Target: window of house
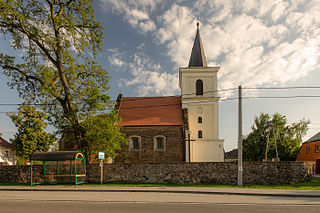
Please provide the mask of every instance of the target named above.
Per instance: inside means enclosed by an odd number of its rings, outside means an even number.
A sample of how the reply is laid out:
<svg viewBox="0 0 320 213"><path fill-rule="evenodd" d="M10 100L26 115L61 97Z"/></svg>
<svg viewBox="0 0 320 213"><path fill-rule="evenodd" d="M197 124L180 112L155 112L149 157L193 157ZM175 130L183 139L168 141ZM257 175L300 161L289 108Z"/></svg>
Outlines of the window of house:
<svg viewBox="0 0 320 213"><path fill-rule="evenodd" d="M154 151L165 151L165 144L166 140L165 136L157 136L155 137L154 138Z"/></svg>
<svg viewBox="0 0 320 213"><path fill-rule="evenodd" d="M202 132L200 129L198 132L198 138L202 138L203 137Z"/></svg>
<svg viewBox="0 0 320 213"><path fill-rule="evenodd" d="M196 81L196 95L203 95L203 81L199 79L199 80Z"/></svg>
<svg viewBox="0 0 320 213"><path fill-rule="evenodd" d="M317 143L315 146L315 152L319 152L319 145Z"/></svg>
<svg viewBox="0 0 320 213"><path fill-rule="evenodd" d="M202 123L202 117L200 115L198 118L198 123Z"/></svg>
<svg viewBox="0 0 320 213"><path fill-rule="evenodd" d="M306 153L309 154L310 152L310 147L308 145L306 148Z"/></svg>
<svg viewBox="0 0 320 213"><path fill-rule="evenodd" d="M5 158L9 158L9 151L5 151Z"/></svg>
<svg viewBox="0 0 320 213"><path fill-rule="evenodd" d="M141 137L137 136L132 136L130 137L129 138L129 151L140 151L141 149Z"/></svg>

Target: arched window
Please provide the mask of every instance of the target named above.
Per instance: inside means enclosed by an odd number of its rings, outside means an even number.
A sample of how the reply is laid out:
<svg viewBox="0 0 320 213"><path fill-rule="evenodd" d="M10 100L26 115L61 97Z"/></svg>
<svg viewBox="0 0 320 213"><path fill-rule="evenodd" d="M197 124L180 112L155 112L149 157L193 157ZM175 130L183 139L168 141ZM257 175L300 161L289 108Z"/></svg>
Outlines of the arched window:
<svg viewBox="0 0 320 213"><path fill-rule="evenodd" d="M130 136L129 139L129 151L141 151L141 137L139 136Z"/></svg>
<svg viewBox="0 0 320 213"><path fill-rule="evenodd" d="M202 131L200 129L198 132L198 138L202 138Z"/></svg>
<svg viewBox="0 0 320 213"><path fill-rule="evenodd" d="M166 137L161 135L157 136L155 136L154 139L154 151L165 151Z"/></svg>
<svg viewBox="0 0 320 213"><path fill-rule="evenodd" d="M200 123L201 125L202 121L202 117L200 115L198 118L198 123Z"/></svg>
<svg viewBox="0 0 320 213"><path fill-rule="evenodd" d="M203 81L199 79L199 80L196 81L196 95L203 95Z"/></svg>

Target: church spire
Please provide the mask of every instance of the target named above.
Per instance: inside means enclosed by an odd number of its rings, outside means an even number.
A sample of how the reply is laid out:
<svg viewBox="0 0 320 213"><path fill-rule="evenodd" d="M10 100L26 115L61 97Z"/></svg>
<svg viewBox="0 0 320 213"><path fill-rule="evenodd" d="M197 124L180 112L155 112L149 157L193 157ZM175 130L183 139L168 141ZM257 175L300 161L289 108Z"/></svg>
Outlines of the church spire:
<svg viewBox="0 0 320 213"><path fill-rule="evenodd" d="M201 40L200 36L199 27L199 22L197 22L197 30L195 39L190 58L188 67L207 67L207 63L204 51Z"/></svg>

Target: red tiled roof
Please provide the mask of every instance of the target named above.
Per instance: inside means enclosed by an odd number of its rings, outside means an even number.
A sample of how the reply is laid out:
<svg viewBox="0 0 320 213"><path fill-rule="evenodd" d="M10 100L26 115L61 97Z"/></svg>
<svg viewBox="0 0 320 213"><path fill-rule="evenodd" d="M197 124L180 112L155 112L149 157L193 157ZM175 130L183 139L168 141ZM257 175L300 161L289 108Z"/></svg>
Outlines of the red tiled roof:
<svg viewBox="0 0 320 213"><path fill-rule="evenodd" d="M0 147L11 148L12 148L12 144L8 142L1 137L0 138Z"/></svg>
<svg viewBox="0 0 320 213"><path fill-rule="evenodd" d="M173 97L123 97L120 106L119 112L119 116L122 120L116 124L119 126L151 126L174 125L183 125L182 116L182 112L181 97Z"/></svg>

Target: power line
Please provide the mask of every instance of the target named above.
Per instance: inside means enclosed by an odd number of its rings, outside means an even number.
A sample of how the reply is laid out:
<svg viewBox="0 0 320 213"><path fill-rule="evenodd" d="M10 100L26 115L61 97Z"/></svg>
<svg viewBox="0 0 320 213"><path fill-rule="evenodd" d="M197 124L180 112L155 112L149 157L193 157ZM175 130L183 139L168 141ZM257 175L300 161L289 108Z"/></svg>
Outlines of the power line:
<svg viewBox="0 0 320 213"><path fill-rule="evenodd" d="M297 89L320 89L320 86L295 86L291 87L244 87L241 89L246 90L276 90ZM252 99L279 99L300 98L319 98L320 96L320 95L294 95L292 96L262 96L242 97L242 98L247 100ZM24 105L39 106L43 106L54 105L56 104L52 104L30 103L0 103L0 106L19 106ZM155 99L171 97L181 97L179 96L159 96L157 97L135 97L134 96L132 100L126 100L126 102L131 101L139 101ZM237 90L239 88L229 88L225 89L221 89L203 92L205 93L224 92ZM226 101L231 101L239 99L236 96L235 98L231 98L223 99L220 100L221 102ZM193 95L197 93L187 93L185 94L181 94L184 95ZM157 105L160 106L168 106L168 104L164 105ZM157 107L155 106L143 106L146 107ZM6 112L0 112L1 113L8 113ZM142 107L136 107L139 108L144 108ZM138 98L139 99L134 99L134 98ZM115 102L117 101L112 101Z"/></svg>
<svg viewBox="0 0 320 213"><path fill-rule="evenodd" d="M244 87L241 89L254 90L279 90L296 89L320 89L320 86L294 86L290 87Z"/></svg>
<svg viewBox="0 0 320 213"><path fill-rule="evenodd" d="M320 98L320 95L298 95L294 96L259 96L247 97L243 97L243 99L248 99L246 100L251 99L283 99L298 98Z"/></svg>

